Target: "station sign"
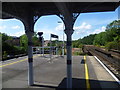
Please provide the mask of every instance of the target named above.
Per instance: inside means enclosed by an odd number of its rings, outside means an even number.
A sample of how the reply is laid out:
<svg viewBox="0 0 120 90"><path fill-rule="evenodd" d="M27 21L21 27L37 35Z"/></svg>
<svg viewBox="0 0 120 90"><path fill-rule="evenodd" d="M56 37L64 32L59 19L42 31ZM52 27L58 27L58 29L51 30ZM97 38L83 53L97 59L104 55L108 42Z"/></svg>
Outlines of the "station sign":
<svg viewBox="0 0 120 90"><path fill-rule="evenodd" d="M58 36L53 34L51 34L51 37L56 38L58 38Z"/></svg>
<svg viewBox="0 0 120 90"><path fill-rule="evenodd" d="M38 32L38 35L41 36L43 35L43 32Z"/></svg>

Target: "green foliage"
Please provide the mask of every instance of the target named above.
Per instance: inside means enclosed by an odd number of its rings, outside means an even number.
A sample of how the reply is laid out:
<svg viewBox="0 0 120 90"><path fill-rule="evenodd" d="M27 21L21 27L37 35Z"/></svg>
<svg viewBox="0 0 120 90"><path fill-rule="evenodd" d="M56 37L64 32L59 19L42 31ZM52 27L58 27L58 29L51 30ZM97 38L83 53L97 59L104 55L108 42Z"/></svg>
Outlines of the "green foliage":
<svg viewBox="0 0 120 90"><path fill-rule="evenodd" d="M81 39L81 38L72 42L72 47L75 48L83 48L83 45L93 45L93 44L100 47L103 46L105 46L108 50L113 49L115 49L120 50L120 20L116 20L107 25L106 30L105 32L102 32L98 34L92 34ZM27 52L28 44L28 39L26 35L25 34L21 36L20 37L20 46L16 46L11 44L12 43L7 43L7 41L9 41L13 39L13 37L9 36L8 35L4 33L0 33L0 38L2 35L2 45L0 43L0 46L2 46L2 53L3 57L6 58L8 54L9 55L15 55L25 53ZM32 37L33 42L33 46L39 46L40 44L40 42L37 36L37 34L35 31L33 38ZM80 55L83 53L81 52L74 52L75 55ZM52 46L56 46L56 42L55 44L56 41L52 41ZM59 42L59 46L61 49L62 43L62 42ZM62 48L59 53L62 54ZM49 43L48 47L50 45ZM66 54L66 51L65 52Z"/></svg>
<svg viewBox="0 0 120 90"><path fill-rule="evenodd" d="M62 55L62 49L59 49L58 51L58 55Z"/></svg>
<svg viewBox="0 0 120 90"><path fill-rule="evenodd" d="M2 59L2 34L0 32L0 62Z"/></svg>
<svg viewBox="0 0 120 90"><path fill-rule="evenodd" d="M40 44L40 42L37 36L37 33L35 31L33 38L32 36L33 46L39 46Z"/></svg>
<svg viewBox="0 0 120 90"><path fill-rule="evenodd" d="M92 34L88 36L87 36L82 39L79 39L79 43L85 44L88 45L92 45L94 40L94 38L96 35L97 34Z"/></svg>
<svg viewBox="0 0 120 90"><path fill-rule="evenodd" d="M95 36L93 44L96 45L103 45L101 46L105 45L107 39L106 35L107 37L106 32L103 32L99 33L99 34Z"/></svg>
<svg viewBox="0 0 120 90"><path fill-rule="evenodd" d="M107 25L106 30L106 31L111 29L114 28L120 28L120 20L116 20Z"/></svg>
<svg viewBox="0 0 120 90"><path fill-rule="evenodd" d="M28 44L28 40L27 35L23 34L25 35L20 36L20 45L22 48L23 46L26 51L27 51Z"/></svg>
<svg viewBox="0 0 120 90"><path fill-rule="evenodd" d="M2 52L6 51L8 53L12 53L11 49L12 50L13 50L13 46L5 42L3 42L2 45Z"/></svg>
<svg viewBox="0 0 120 90"><path fill-rule="evenodd" d="M92 45L94 40L94 38L96 35L97 34L92 34L90 35L85 37L81 39L76 40L72 42L72 47L75 48L82 48L84 44L87 45Z"/></svg>
<svg viewBox="0 0 120 90"><path fill-rule="evenodd" d="M26 52L27 51L28 43L28 39L26 34L25 34L21 36L20 37L20 46L25 48ZM40 42L37 36L37 33L35 31L33 38L32 36L33 46L39 46L40 44Z"/></svg>
<svg viewBox="0 0 120 90"><path fill-rule="evenodd" d="M109 44L111 45L113 45L113 44L110 44L109 42L111 42L116 44L115 42L120 42L120 20L119 20L118 21L116 20L107 25L106 30L105 32L102 32L95 36L95 39L94 39L94 45L101 45L104 46L105 45L109 46ZM108 45L106 44L109 43ZM114 42L112 42L113 40Z"/></svg>
<svg viewBox="0 0 120 90"><path fill-rule="evenodd" d="M74 50L73 55L85 55L85 54L80 47L80 51L75 51Z"/></svg>
<svg viewBox="0 0 120 90"><path fill-rule="evenodd" d="M108 49L115 49L120 50L119 48L120 44L120 20L116 20L107 25L105 32L102 32L98 34L95 34L84 37L84 38L73 41L72 45L73 43L73 48L79 48L77 47L81 48L82 45L95 45L99 47L103 46L104 48L104 46ZM77 54L79 53L74 53Z"/></svg>
<svg viewBox="0 0 120 90"><path fill-rule="evenodd" d="M120 20L116 20L107 25L106 32L107 33L108 33L109 38L108 42L114 41L119 42L120 42ZM110 41L110 39L111 39L111 40Z"/></svg>
<svg viewBox="0 0 120 90"><path fill-rule="evenodd" d="M4 33L0 34L2 35L2 41L11 40L12 40L12 37L7 35L7 34Z"/></svg>
<svg viewBox="0 0 120 90"><path fill-rule="evenodd" d="M83 44L79 44L78 48L83 48Z"/></svg>
<svg viewBox="0 0 120 90"><path fill-rule="evenodd" d="M73 55L80 55L81 52L74 52Z"/></svg>
<svg viewBox="0 0 120 90"><path fill-rule="evenodd" d="M22 54L26 52L24 48L25 47L14 46L14 51L13 51L15 55L17 55Z"/></svg>
<svg viewBox="0 0 120 90"><path fill-rule="evenodd" d="M5 50L3 53L3 58L6 59L8 54L7 53Z"/></svg>
<svg viewBox="0 0 120 90"><path fill-rule="evenodd" d="M15 55L27 53L26 52L24 47L16 46L10 43L9 43L12 39L13 41L13 37L9 36L8 35L4 33L0 33L0 36L2 36L2 55L3 59L7 59L8 54L9 55L13 55L14 56ZM25 40L25 38L22 39Z"/></svg>
<svg viewBox="0 0 120 90"><path fill-rule="evenodd" d="M78 48L79 44L78 40L72 42L72 47L74 48Z"/></svg>
<svg viewBox="0 0 120 90"><path fill-rule="evenodd" d="M113 49L120 50L120 41L119 43L114 41L113 42L109 42L104 46L108 49L107 50Z"/></svg>
<svg viewBox="0 0 120 90"><path fill-rule="evenodd" d="M76 56L81 55L86 55L82 52L75 52L72 54Z"/></svg>

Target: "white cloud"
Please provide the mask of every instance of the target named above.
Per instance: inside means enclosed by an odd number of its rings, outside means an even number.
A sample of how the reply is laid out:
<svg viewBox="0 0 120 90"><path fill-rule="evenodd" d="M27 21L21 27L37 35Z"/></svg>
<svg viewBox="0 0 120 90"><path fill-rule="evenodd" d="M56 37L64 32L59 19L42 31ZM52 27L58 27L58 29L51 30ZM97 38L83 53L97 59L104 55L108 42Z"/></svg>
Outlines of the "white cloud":
<svg viewBox="0 0 120 90"><path fill-rule="evenodd" d="M59 36L59 40L63 40L63 30L64 26L63 23L59 23L56 27L52 29L47 27L36 30L34 31L39 32L43 32L43 36L44 38L49 40L50 38L50 34L55 34ZM79 34L82 33L86 32L86 30L88 30L92 28L92 26L91 25L84 22L79 26L75 27L74 26L75 33ZM66 40L66 35L64 35L64 39Z"/></svg>
<svg viewBox="0 0 120 90"><path fill-rule="evenodd" d="M92 28L92 26L91 25L86 23L87 22L83 22L80 26L75 26L73 29L75 30L76 34L80 34L81 33L86 32L86 30L88 30ZM63 23L61 23L54 29L57 31L63 31L64 25L63 27Z"/></svg>
<svg viewBox="0 0 120 90"><path fill-rule="evenodd" d="M0 22L2 22L10 19L0 19Z"/></svg>
<svg viewBox="0 0 120 90"><path fill-rule="evenodd" d="M97 34L101 32L103 32L107 29L105 28L107 27L103 26L99 28L94 30L86 31L86 33L87 35L92 34Z"/></svg>
<svg viewBox="0 0 120 90"><path fill-rule="evenodd" d="M95 31L90 33L92 34L97 34L101 32L103 32L107 29L106 28L105 26L100 27L102 28L97 29L93 30Z"/></svg>
<svg viewBox="0 0 120 90"><path fill-rule="evenodd" d="M65 24L61 23L54 29L57 31L63 31L64 26L63 25Z"/></svg>
<svg viewBox="0 0 120 90"><path fill-rule="evenodd" d="M83 22L80 26L74 27L74 30L82 30L91 29L92 26L91 25L86 23L87 22Z"/></svg>
<svg viewBox="0 0 120 90"><path fill-rule="evenodd" d="M92 28L92 26L91 25L86 23L87 22L83 22L80 26L74 27L75 33L77 34L81 34L86 32L87 29L87 31Z"/></svg>
<svg viewBox="0 0 120 90"><path fill-rule="evenodd" d="M0 19L0 21L3 21L3 19Z"/></svg>
<svg viewBox="0 0 120 90"><path fill-rule="evenodd" d="M0 26L0 30L2 30L6 28L5 24L4 26Z"/></svg>
<svg viewBox="0 0 120 90"><path fill-rule="evenodd" d="M1 33L5 33L7 31L5 30L7 26L3 25L4 26L0 26L0 31Z"/></svg>
<svg viewBox="0 0 120 90"><path fill-rule="evenodd" d="M87 30L78 30L80 31L76 30L75 33L75 34L79 34L81 37L81 38L88 35L93 34L97 34L101 32L103 32L107 29L105 28L107 27L103 26L97 29L91 30L93 29Z"/></svg>
<svg viewBox="0 0 120 90"><path fill-rule="evenodd" d="M21 27L17 25L18 26L13 26L12 29L19 29Z"/></svg>
<svg viewBox="0 0 120 90"><path fill-rule="evenodd" d="M26 33L24 32L26 31L18 31L20 32L12 33L11 32L10 36L17 36L18 37Z"/></svg>

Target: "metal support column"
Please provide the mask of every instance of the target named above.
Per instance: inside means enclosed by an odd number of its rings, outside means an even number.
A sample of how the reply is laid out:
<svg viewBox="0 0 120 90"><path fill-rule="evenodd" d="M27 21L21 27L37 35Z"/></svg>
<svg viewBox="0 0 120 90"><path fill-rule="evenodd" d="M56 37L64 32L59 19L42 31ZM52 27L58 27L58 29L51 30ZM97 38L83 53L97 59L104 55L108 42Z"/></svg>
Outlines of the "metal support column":
<svg viewBox="0 0 120 90"><path fill-rule="evenodd" d="M67 37L67 42L66 46L67 52L67 89L71 90L72 88L72 35L74 31L73 28L74 23L79 14L74 14L73 16L73 13L69 13L71 12L64 14L64 19L63 20L65 24L65 30L64 30Z"/></svg>
<svg viewBox="0 0 120 90"><path fill-rule="evenodd" d="M71 47L72 43L72 38L73 30L72 29L70 30L65 30L65 32L67 36L67 42L66 46L67 52L67 88L72 88L72 45Z"/></svg>
<svg viewBox="0 0 120 90"><path fill-rule="evenodd" d="M62 55L64 58L64 30L63 32L63 40L62 51ZM63 25L63 31L64 29L64 23Z"/></svg>
<svg viewBox="0 0 120 90"><path fill-rule="evenodd" d="M42 53L44 57L44 38L42 38Z"/></svg>
<svg viewBox="0 0 120 90"><path fill-rule="evenodd" d="M32 43L32 37L34 33L30 31L27 31L26 34L28 38L28 61L29 65L28 70L28 85L33 85L34 84L33 75L33 56Z"/></svg>
<svg viewBox="0 0 120 90"><path fill-rule="evenodd" d="M25 28L25 32L28 38L28 85L30 85L30 86L34 84L33 71L33 56L32 43L33 45L32 41L32 37L34 34L34 25L39 18L41 16L34 16L33 12L32 14L32 10L30 7L30 9L26 11L27 17L26 16L24 21L23 19L23 21Z"/></svg>
<svg viewBox="0 0 120 90"><path fill-rule="evenodd" d="M50 35L50 62L52 59L52 37Z"/></svg>
<svg viewBox="0 0 120 90"><path fill-rule="evenodd" d="M57 37L56 44L56 57L58 54L58 43L59 39Z"/></svg>
<svg viewBox="0 0 120 90"><path fill-rule="evenodd" d="M67 37L67 43L66 47L67 51L67 89L72 89L72 45L71 47L72 41L72 36L74 29L73 31L73 26L75 21L79 15L79 13L76 13L70 12L69 7L69 5L65 3L61 4L63 5L58 4L58 6L60 9L62 13L63 14L58 15L63 21L65 25L65 30L64 30ZM64 7L64 11L63 9Z"/></svg>

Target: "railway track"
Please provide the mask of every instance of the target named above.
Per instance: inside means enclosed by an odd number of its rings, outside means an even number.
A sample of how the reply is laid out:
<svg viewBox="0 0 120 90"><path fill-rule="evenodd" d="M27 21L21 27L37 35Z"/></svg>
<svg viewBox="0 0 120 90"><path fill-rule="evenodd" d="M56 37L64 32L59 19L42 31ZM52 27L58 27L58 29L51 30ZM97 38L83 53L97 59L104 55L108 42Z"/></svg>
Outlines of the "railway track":
<svg viewBox="0 0 120 90"><path fill-rule="evenodd" d="M118 52L110 51L106 51L101 48L93 46L94 45L88 45L84 46L84 49L83 49L85 53L90 54L94 56L96 56L111 70L120 80L120 53Z"/></svg>

